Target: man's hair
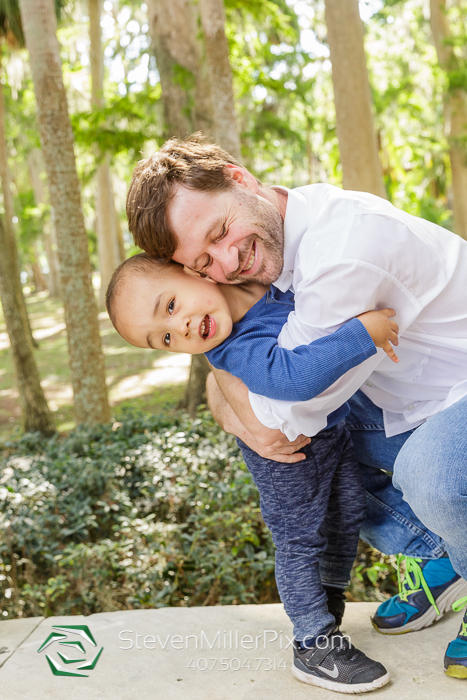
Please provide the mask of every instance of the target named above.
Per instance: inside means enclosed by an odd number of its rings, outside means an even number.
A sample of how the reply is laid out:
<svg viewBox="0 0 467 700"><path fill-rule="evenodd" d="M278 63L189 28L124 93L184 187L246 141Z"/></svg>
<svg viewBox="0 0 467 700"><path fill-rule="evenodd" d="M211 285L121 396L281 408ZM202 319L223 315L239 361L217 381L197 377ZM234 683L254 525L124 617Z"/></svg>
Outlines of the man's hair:
<svg viewBox="0 0 467 700"><path fill-rule="evenodd" d="M179 264L172 262L167 263L150 256L145 253L140 253L129 258L120 264L113 273L106 291L105 300L106 309L113 325L118 330L116 323L116 309L115 307L118 296L121 294L126 281L135 275L144 274L155 271L160 277L170 269L175 267L182 269Z"/></svg>
<svg viewBox="0 0 467 700"><path fill-rule="evenodd" d="M126 207L129 229L133 235L136 244L150 255L166 261L171 259L178 245L177 239L167 220L167 206L174 195L177 185L183 185L188 188L208 192L214 192L228 189L234 184L225 169L228 164L239 165L235 159L220 147L207 141L199 132L182 141L175 138L170 139L154 155L139 162L133 172Z"/></svg>

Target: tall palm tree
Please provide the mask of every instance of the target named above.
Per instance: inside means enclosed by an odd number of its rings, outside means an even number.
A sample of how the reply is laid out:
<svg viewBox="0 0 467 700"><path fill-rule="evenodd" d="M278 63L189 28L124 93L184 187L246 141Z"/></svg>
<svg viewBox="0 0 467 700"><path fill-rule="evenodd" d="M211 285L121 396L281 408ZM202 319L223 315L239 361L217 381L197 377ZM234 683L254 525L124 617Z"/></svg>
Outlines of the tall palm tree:
<svg viewBox="0 0 467 700"><path fill-rule="evenodd" d="M7 330L10 340L17 379L22 416L23 428L27 431L39 431L46 435L54 434L54 423L41 386L38 369L35 360L30 334L25 316L26 312L14 280L16 263L15 252L8 242L8 235L2 220L0 220L0 247L2 251L0 258L0 293Z"/></svg>
<svg viewBox="0 0 467 700"><path fill-rule="evenodd" d="M87 239L81 205L80 187L77 175L72 132L63 80L59 46L56 34L57 24L53 0L19 0L26 45L29 51L37 108L37 117L42 149L47 173L51 202L54 209L60 271L60 276L65 315L75 409L78 423L105 423L110 419L103 358L97 318L97 310L93 292Z"/></svg>
<svg viewBox="0 0 467 700"><path fill-rule="evenodd" d="M450 150L450 156L452 179L454 222L454 230L460 236L467 240L467 95L465 80L461 81L457 76L462 75L464 69L462 60L456 53L452 32L449 21L446 0L430 0L430 17L433 36L440 67L447 73L448 77L454 77L454 80L448 80L449 86L445 95L445 121Z"/></svg>
<svg viewBox="0 0 467 700"><path fill-rule="evenodd" d="M337 131L343 175L343 184L345 189L365 191L384 197L386 193L379 156L373 118L371 93L365 54L363 24L359 14L358 0L325 0L326 20L332 70Z"/></svg>
<svg viewBox="0 0 467 700"><path fill-rule="evenodd" d="M0 175L2 187L5 218L0 221L0 248L2 252L0 259L0 296L14 361L21 407L23 428L28 431L38 431L48 435L54 433L54 422L41 386L38 369L34 358L33 341L21 284L18 253L13 225L13 203L10 186L5 133L4 101L0 83ZM1 1L0 6L0 40L6 41L10 44L20 44L23 38L17 3Z"/></svg>
<svg viewBox="0 0 467 700"><path fill-rule="evenodd" d="M105 308L105 294L108 284L115 269L122 261L119 246L117 223L112 191L109 154L98 152L96 212L97 216L97 235L101 284L99 296L99 308ZM88 0L90 41L90 45L92 96L92 108L102 109L104 105L104 67L100 20L101 16L102 0Z"/></svg>
<svg viewBox="0 0 467 700"><path fill-rule="evenodd" d="M225 16L223 0L203 0L197 4L190 0L148 0L149 31L152 41L152 48L160 76L167 135L183 138L194 131L199 130L211 136L235 157L239 157L240 148L234 108L232 80L225 29ZM210 367L203 355L192 356L189 378L186 389L183 404L191 415L195 414L198 405L206 400L205 386Z"/></svg>
<svg viewBox="0 0 467 700"><path fill-rule="evenodd" d="M23 316L26 320L33 347L38 347L32 333L20 279L19 259L13 222L14 216L14 208L11 190L11 180L8 162L8 152L5 125L5 101L2 83L0 79L0 178L5 216L4 220L5 242L11 249L12 254L11 259L13 265L11 283L17 287L18 303L24 307L24 312ZM24 45L24 40L18 4L17 0L0 0L0 75L3 71L3 49L5 44L12 48L18 48Z"/></svg>

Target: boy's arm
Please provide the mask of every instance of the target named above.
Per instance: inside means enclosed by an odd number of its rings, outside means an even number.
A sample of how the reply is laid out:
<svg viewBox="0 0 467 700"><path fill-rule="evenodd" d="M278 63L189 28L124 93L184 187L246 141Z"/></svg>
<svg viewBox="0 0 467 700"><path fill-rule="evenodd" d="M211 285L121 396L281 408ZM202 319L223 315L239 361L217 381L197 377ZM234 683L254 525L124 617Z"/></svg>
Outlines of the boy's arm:
<svg viewBox="0 0 467 700"><path fill-rule="evenodd" d="M225 371L213 369L207 380L207 390L208 402L215 420L225 431L235 435L257 453L264 457L275 461L287 463L294 463L304 459L305 455L299 451L310 442L309 438L302 435L298 436L294 441L290 441L278 430L272 430L262 425L255 416L249 404L247 387L237 378L230 375ZM242 420L237 416L236 409L241 416ZM242 421L249 425L247 429Z"/></svg>
<svg viewBox="0 0 467 700"><path fill-rule="evenodd" d="M273 399L288 401L305 401L317 396L327 389L345 373L376 353L375 344L362 322L354 318L331 334L290 350L279 347L274 330L263 321L247 328L244 332L220 348L217 355L208 359L216 365L242 380L251 392Z"/></svg>

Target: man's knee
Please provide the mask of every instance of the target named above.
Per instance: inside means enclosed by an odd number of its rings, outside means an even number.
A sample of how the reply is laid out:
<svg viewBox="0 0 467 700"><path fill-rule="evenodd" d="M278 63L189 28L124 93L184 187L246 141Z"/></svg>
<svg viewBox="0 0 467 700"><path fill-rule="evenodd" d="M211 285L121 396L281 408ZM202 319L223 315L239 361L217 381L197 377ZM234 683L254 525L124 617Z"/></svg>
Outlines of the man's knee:
<svg viewBox="0 0 467 700"><path fill-rule="evenodd" d="M417 457L416 452L403 449L395 463L393 480L394 486L402 492L403 497L423 524L441 537L445 537L450 530L457 527L457 523L465 515L466 507L465 485L462 479L456 478L458 471L452 463L448 464L445 460L439 459L437 454L430 454L426 451L419 452Z"/></svg>

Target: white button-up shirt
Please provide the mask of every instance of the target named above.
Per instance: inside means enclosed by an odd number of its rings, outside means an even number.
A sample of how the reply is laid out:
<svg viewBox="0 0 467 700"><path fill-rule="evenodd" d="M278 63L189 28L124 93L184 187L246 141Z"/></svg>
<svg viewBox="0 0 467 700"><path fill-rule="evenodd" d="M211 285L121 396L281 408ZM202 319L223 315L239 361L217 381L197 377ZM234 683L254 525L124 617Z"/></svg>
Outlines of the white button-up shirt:
<svg viewBox="0 0 467 700"><path fill-rule="evenodd" d="M395 309L400 330L400 344L396 350L401 362L394 364L382 350L343 376L321 395L307 402L288 402L268 399L250 392L249 397L253 411L265 426L282 430L292 441L300 432L311 437L326 426L328 414L339 407L359 388L383 411L386 435L391 436L407 431L467 394L467 242L441 227L398 210L387 201L370 194L345 191L324 183L289 190L285 222L284 271L274 284L283 291L291 287L295 293L295 307L279 337L279 345L290 349L332 332L349 319L368 310L390 307Z"/></svg>

